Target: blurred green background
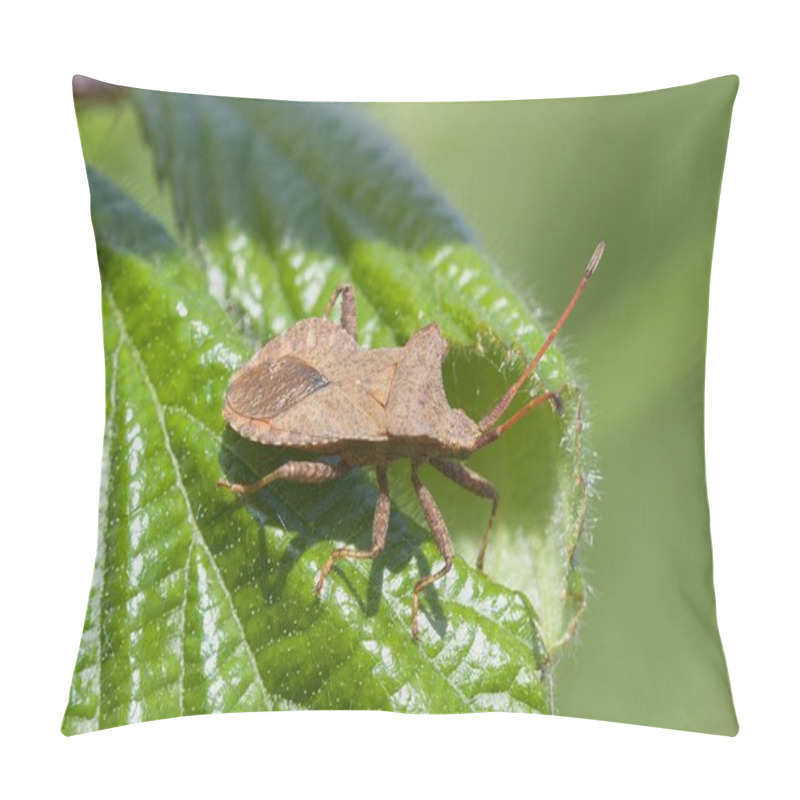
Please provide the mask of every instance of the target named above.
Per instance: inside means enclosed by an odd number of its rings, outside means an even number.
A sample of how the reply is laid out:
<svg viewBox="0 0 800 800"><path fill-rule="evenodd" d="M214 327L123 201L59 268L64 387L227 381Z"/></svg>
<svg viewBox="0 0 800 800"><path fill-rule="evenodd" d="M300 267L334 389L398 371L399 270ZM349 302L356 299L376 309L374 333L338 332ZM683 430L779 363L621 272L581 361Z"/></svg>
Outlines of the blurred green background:
<svg viewBox="0 0 800 800"><path fill-rule="evenodd" d="M601 477L591 546L582 549L582 560L593 592L577 641L562 657L557 669L558 711L563 714L728 734L738 731L716 620L705 474L703 425L705 348L710 265L729 124L739 79L730 76L676 89L616 97L508 102L433 104L375 104L367 107L371 116L410 151L472 227L484 247L524 298L540 303L549 322L566 303L597 240L608 243L601 269L572 318L560 346L577 365L588 403L588 437Z"/></svg>

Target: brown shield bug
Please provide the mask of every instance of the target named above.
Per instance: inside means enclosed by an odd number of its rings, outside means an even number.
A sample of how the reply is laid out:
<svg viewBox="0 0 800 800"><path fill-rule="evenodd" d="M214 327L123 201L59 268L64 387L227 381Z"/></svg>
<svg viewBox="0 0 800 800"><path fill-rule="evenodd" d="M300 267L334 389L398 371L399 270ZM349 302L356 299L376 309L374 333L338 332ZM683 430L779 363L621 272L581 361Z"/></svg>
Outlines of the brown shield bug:
<svg viewBox="0 0 800 800"><path fill-rule="evenodd" d="M476 564L481 571L500 495L488 481L460 462L495 440L526 414L546 401L560 405L558 393L548 391L533 398L502 424L497 423L559 332L601 259L605 243L599 242L573 296L532 361L496 405L477 423L459 409L450 408L444 390L440 365L449 346L434 323L416 332L403 347L368 350L358 346L354 286L342 284L334 293L323 317L303 320L267 344L233 376L224 403L224 418L239 435L265 445L289 447L315 454L338 455L334 464L317 461L289 461L251 485L232 484L223 479L218 483L239 494L251 494L277 479L316 484L341 476L356 467L375 466L379 493L372 528L371 549L335 548L321 570L315 589L318 596L337 559L375 559L384 549L389 522L390 506L387 470L390 463L403 457L411 461L411 479L430 529L445 563L441 569L418 580L413 589L411 636L417 638L420 591L448 573L452 566L454 551L442 514L418 474L419 465L426 462L465 489L492 501L492 510ZM327 318L341 295L341 323Z"/></svg>

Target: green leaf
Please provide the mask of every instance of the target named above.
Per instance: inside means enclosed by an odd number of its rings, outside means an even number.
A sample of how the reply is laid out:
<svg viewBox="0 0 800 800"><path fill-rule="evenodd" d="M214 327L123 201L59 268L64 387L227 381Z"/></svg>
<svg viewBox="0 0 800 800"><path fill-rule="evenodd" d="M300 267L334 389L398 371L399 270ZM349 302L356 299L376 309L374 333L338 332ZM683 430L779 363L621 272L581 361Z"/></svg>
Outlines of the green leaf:
<svg viewBox="0 0 800 800"><path fill-rule="evenodd" d="M356 284L361 345L402 344L416 329L436 319L453 346L443 374L451 404L478 418L494 405L544 339L542 329L471 240L461 221L419 171L353 110L345 107L244 101L141 92L133 96L152 160L127 109L78 108L85 159L104 171L89 170L103 288L107 378L107 416L98 559L64 730L69 733L141 719L216 711L296 707L377 708L420 711L549 710L549 653L573 634L585 600L575 553L586 515L587 484L581 450L580 393L567 389L563 415L541 408L469 462L502 492L498 522L483 575L457 557L453 572L422 595L419 644L410 638L410 604L414 582L442 561L410 493L407 464L391 470L393 506L387 551L374 562L339 562L319 601L312 592L318 572L334 545L366 546L377 496L370 475L354 474L322 486L273 484L245 502L215 487L220 476L253 481L287 458L287 453L246 442L225 428L220 409L231 373L263 343L303 317L321 313L335 286L345 280ZM449 526L457 551L472 563L488 517L488 504L422 468ZM552 347L531 384L531 393L572 383L562 357ZM127 194L114 185L131 174L132 152L141 156Z"/></svg>

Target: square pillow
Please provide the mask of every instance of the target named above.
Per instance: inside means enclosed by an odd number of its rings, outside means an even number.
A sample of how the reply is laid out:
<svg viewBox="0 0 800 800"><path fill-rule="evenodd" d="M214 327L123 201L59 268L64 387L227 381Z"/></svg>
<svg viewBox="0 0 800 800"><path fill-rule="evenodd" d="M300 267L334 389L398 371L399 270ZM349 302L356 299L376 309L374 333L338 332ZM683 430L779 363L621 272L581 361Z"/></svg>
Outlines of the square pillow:
<svg viewBox="0 0 800 800"><path fill-rule="evenodd" d="M107 411L96 566L63 731L68 734L165 717L231 711L325 708L424 712L515 711L564 714L732 735L738 730L715 613L703 438L703 395L710 264L727 140L738 79L729 76L686 87L626 96L492 103L342 105L249 100L126 89L75 77L75 92L102 283ZM606 243L599 268L550 346L547 335L569 304L599 241Z"/></svg>

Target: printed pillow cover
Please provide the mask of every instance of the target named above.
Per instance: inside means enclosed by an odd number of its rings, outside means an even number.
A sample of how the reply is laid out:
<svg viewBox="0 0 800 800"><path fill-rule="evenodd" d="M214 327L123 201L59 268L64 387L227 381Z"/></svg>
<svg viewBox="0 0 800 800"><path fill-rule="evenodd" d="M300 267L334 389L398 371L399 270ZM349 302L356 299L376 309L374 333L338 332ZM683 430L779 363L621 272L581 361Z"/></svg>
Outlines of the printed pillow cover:
<svg viewBox="0 0 800 800"><path fill-rule="evenodd" d="M703 393L709 278L718 202L737 77L627 96L510 102L346 105L249 100L127 89L76 77L74 87L101 275L106 369L106 417L96 566L63 731L70 734L146 720L214 712L303 709L379 709L414 712L519 711L573 715L732 735L738 730L716 619L704 464ZM553 344L542 350L600 241L606 243L602 261ZM499 401L515 385L508 408Z"/></svg>

